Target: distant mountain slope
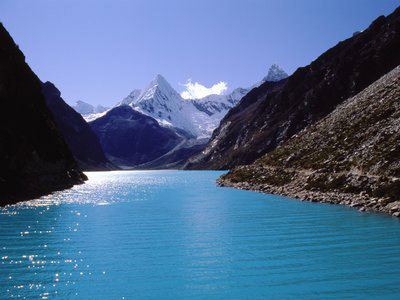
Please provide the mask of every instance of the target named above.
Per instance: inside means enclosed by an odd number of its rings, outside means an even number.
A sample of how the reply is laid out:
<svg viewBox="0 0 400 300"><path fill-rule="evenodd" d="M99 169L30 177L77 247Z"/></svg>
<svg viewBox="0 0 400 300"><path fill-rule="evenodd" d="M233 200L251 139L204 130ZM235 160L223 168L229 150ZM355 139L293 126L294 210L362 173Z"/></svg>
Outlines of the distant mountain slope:
<svg viewBox="0 0 400 300"><path fill-rule="evenodd" d="M96 107L83 101L77 101L75 105L71 107L73 108L73 109L82 115L86 115L98 113L102 113L109 109L108 107L105 107L101 105L97 105Z"/></svg>
<svg viewBox="0 0 400 300"><path fill-rule="evenodd" d="M60 91L50 82L42 83L42 91L45 97L46 103L53 114L55 121L72 153L77 161L81 169L88 171L91 170L106 170L115 169L116 167L106 158L101 146L97 137L90 127L82 117L82 116L62 100Z"/></svg>
<svg viewBox="0 0 400 300"><path fill-rule="evenodd" d="M240 165L252 163L258 158L276 147L304 128L316 122L334 110L336 106L362 90L395 67L400 64L400 7L395 12L387 17L382 16L373 22L369 28L351 38L341 42L327 51L309 65L299 69L292 75L278 84L273 89L269 88L270 83L266 82L246 95L239 104L240 109L234 108L225 116L220 125L214 132L209 144L202 154L193 158L186 168L199 169L207 168L216 169L225 169Z"/></svg>
<svg viewBox="0 0 400 300"><path fill-rule="evenodd" d="M262 83L265 82L275 82L279 81L288 77L288 75L282 68L275 64L273 64L270 68L266 77L263 78Z"/></svg>
<svg viewBox="0 0 400 300"><path fill-rule="evenodd" d="M68 147L56 126L52 115L46 106L41 90L41 82L25 62L25 57L1 23L0 26L0 101L1 105L0 114L0 206L24 199L28 199L57 190L71 187L75 184L83 182L87 177L79 169Z"/></svg>
<svg viewBox="0 0 400 300"><path fill-rule="evenodd" d="M148 116L136 111L127 105L122 105L114 108L109 111L103 116L89 123L91 127L98 137L103 148L108 158L114 163L120 166L127 167L131 167L151 161L167 153L180 143L185 138L172 129L160 126L156 120Z"/></svg>
<svg viewBox="0 0 400 300"><path fill-rule="evenodd" d="M387 212L400 217L400 66L384 76L357 95L347 100L326 117L295 135L284 144L249 166L238 167L220 179L220 184L283 194L309 200L350 205L361 210L371 210Z"/></svg>
<svg viewBox="0 0 400 300"><path fill-rule="evenodd" d="M208 139L184 139L170 151L155 159L149 162L135 166L135 169L182 169L185 164L190 157L202 151L207 146Z"/></svg>

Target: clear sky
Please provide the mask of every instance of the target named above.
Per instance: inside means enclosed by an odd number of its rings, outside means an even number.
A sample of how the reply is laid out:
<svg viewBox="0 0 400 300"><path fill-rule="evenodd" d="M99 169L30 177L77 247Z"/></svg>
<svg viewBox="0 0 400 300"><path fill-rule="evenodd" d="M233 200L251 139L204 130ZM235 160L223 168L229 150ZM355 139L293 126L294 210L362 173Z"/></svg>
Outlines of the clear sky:
<svg viewBox="0 0 400 300"><path fill-rule="evenodd" d="M70 103L80 100L93 104L113 105L135 88L143 88L157 73L161 74L181 93L185 88L182 84L190 79L208 87L222 81L228 83L228 91L236 87L249 87L266 75L269 66L276 62L290 74L298 67L306 65L339 41L351 36L353 32L366 28L377 16L390 14L400 4L400 0L179 0L144 0L140 1L106 0L0 0L0 19L23 51L29 64L42 81L50 80L60 89L65 100Z"/></svg>

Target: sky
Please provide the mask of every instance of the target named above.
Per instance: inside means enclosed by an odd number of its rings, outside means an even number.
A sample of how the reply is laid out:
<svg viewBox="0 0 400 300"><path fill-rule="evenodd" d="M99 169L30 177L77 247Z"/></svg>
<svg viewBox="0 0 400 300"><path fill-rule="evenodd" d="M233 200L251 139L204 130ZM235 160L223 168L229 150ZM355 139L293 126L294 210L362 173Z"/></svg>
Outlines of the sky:
<svg viewBox="0 0 400 300"><path fill-rule="evenodd" d="M356 31L364 30L377 16L390 14L400 4L400 0L203 0L84 0L0 0L0 20L25 54L27 62L42 81L51 81L60 89L64 100L71 104L79 100L94 104L112 106L136 88L143 88L158 74L162 74L176 90L184 95L203 95L209 93L226 93L237 87L248 87L260 81L266 74L270 65L277 63L290 74L299 67L307 65L326 50L352 35Z"/></svg>

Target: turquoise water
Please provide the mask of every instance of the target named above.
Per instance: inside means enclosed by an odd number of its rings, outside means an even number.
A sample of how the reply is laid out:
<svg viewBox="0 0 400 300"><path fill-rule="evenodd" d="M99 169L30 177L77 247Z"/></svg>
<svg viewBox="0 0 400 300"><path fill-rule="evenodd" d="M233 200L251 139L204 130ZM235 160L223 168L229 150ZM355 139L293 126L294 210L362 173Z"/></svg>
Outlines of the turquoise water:
<svg viewBox="0 0 400 300"><path fill-rule="evenodd" d="M0 210L0 299L246 299L400 299L400 223L398 219L383 215L362 213L346 207L302 202L282 197L216 187L215 180L222 172L172 171L136 171L132 172L108 172L88 173L89 180L86 184L33 201Z"/></svg>

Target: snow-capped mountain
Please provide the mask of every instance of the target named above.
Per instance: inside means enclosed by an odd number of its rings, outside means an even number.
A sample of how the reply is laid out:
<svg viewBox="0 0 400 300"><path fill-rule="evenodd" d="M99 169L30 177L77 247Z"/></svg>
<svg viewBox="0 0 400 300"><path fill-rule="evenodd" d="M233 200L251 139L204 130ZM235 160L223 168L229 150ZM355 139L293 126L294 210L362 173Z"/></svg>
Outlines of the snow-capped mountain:
<svg viewBox="0 0 400 300"><path fill-rule="evenodd" d="M269 81L274 82L279 81L288 77L288 75L282 68L275 64L273 64L270 68L266 77L263 78L262 82Z"/></svg>
<svg viewBox="0 0 400 300"><path fill-rule="evenodd" d="M237 104L243 96L247 94L251 89L259 84L248 88L240 88L234 89L231 93L224 95L209 95L203 98L190 100L182 98L180 94L171 86L163 76L157 75L144 90L135 89L126 97L115 106L128 105L140 112L157 120L161 126L172 127L183 130L190 135L196 138L207 138L211 137L213 130L218 127L221 120L229 110ZM79 100L77 104L74 108L83 115L87 121L92 121L99 117L103 116L106 112L98 112L90 105ZM272 65L267 75L260 84L266 80L269 81L278 81L288 76L285 71L276 65ZM91 111L95 112L87 113Z"/></svg>
<svg viewBox="0 0 400 300"><path fill-rule="evenodd" d="M77 101L75 105L71 107L75 108L73 109L82 115L86 115L98 113L102 113L109 109L108 107L105 107L101 105L97 105L96 107L83 101Z"/></svg>
<svg viewBox="0 0 400 300"><path fill-rule="evenodd" d="M132 103L140 96L141 92L142 91L138 89L134 89L130 94L121 101L118 105L128 105Z"/></svg>
<svg viewBox="0 0 400 300"><path fill-rule="evenodd" d="M82 115L84 119L88 122L92 121L104 115L109 109L108 107L105 107L101 105L94 106L83 101L77 101L75 105L71 107L80 114Z"/></svg>
<svg viewBox="0 0 400 300"><path fill-rule="evenodd" d="M136 110L157 120L161 125L179 128L194 136L198 136L198 131L193 124L191 116L192 115L188 106L189 103L183 99L181 97L170 85L163 76L157 75L143 91L134 90L125 98L120 103L129 105Z"/></svg>
<svg viewBox="0 0 400 300"><path fill-rule="evenodd" d="M214 130L219 124L220 121L224 116L249 90L240 88L236 89L231 93L227 95L210 95L200 99L188 100L181 97L171 86L163 76L157 75L150 83L147 88L142 91L135 89L125 98L118 105L127 104L136 110L141 112L156 119L161 125L179 128L185 131L191 135L198 138L209 138Z"/></svg>
<svg viewBox="0 0 400 300"><path fill-rule="evenodd" d="M192 121L193 123L200 133L200 137L211 137L213 130L218 127L220 122L227 112L237 104L240 100L250 89L237 88L229 94L225 95L210 95L200 99L190 100L190 106L192 113Z"/></svg>

